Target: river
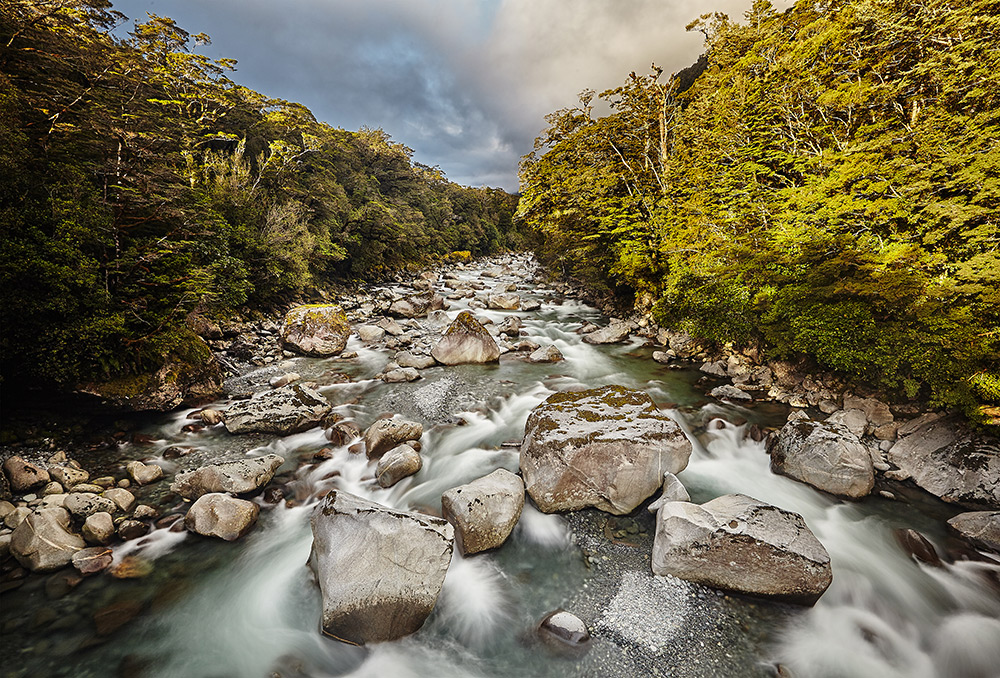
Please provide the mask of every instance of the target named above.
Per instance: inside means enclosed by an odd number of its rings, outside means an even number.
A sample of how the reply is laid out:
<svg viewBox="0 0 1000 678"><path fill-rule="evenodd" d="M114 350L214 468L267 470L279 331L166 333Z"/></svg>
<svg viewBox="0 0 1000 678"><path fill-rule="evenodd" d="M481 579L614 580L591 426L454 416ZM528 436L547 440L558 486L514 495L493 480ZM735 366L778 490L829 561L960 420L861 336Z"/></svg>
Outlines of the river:
<svg viewBox="0 0 1000 678"><path fill-rule="evenodd" d="M598 310L512 274L482 279L482 267L457 270L461 279L516 283L522 296L543 301L540 311L473 311L499 322L512 313L521 316L526 339L557 346L567 359L556 364L531 364L509 353L495 366L434 367L410 384L385 384L372 378L393 355L350 339L355 360L295 358L248 372L238 385L262 390L273 375L292 370L308 379L343 371L354 381L321 386L338 413L364 427L388 411L424 422L422 471L387 490L379 487L366 457L335 447L327 460L312 460L328 444L320 428L289 436L229 436L221 426L187 433L189 408L160 416L146 426L152 445L121 445L115 458L150 458L170 472L214 461L275 452L287 458L273 484L284 484L286 500L265 507L254 531L236 543L224 543L165 528L116 547L116 561L132 558L143 576L118 579L105 574L78 581L68 572L29 577L24 585L2 595L3 676L134 676L192 678L327 676L377 677L740 676L964 678L1000 676L1000 598L988 579L1000 575L997 563L960 561L936 567L915 561L895 543L893 528L914 528L946 550L944 520L958 511L911 490L848 503L771 472L765 447L746 434L749 424L781 425L788 408L763 403L749 408L715 402L696 389L697 368L673 369L652 361L641 340L595 347L582 342L577 331L586 322L607 323ZM516 472L525 421L532 408L558 389L617 384L646 391L681 424L695 446L691 461L679 477L697 503L736 491L800 513L831 555L834 583L812 609L728 595L647 571L654 519L643 509L621 519L590 510L567 516L542 514L527 504L514 534L497 552L454 558L436 608L421 631L401 641L357 649L319 634L320 597L306 563L311 543L309 514L323 493L335 487L392 507L439 512L441 492L502 467ZM585 618L595 638L584 655L555 655L533 640L533 628L546 613L561 606ZM165 497L167 481L143 489L147 503ZM451 302L450 317L468 307L468 299ZM167 452L180 447L192 452L178 459Z"/></svg>

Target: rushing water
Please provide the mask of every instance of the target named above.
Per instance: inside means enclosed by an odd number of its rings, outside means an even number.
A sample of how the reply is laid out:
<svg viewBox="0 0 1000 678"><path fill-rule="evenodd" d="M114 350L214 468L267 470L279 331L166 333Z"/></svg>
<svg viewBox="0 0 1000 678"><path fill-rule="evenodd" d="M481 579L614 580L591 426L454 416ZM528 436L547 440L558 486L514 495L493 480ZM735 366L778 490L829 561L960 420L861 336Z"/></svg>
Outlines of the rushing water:
<svg viewBox="0 0 1000 678"><path fill-rule="evenodd" d="M532 287L519 293L545 300L540 311L520 314L529 339L560 348L567 360L553 365L533 365L507 355L498 366L431 367L415 384L387 385L371 379L392 355L353 343L357 360L293 359L280 366L309 378L331 369L351 374L356 381L322 388L341 414L365 426L386 410L425 420L422 471L389 489L380 488L365 457L337 447L326 461L312 462L313 455L328 444L319 428L289 437L230 436L217 427L192 433L182 431L189 410L168 414L149 428L155 443L140 450L124 446L121 455L151 457L171 472L215 460L276 452L288 460L275 482L285 482L286 500L262 511L257 527L232 545L165 529L116 547L116 561L134 557L153 564L145 577L118 580L102 574L79 582L65 572L32 579L3 597L3 676L124 676L203 677L305 676L412 677L628 675L729 676L775 675L779 663L794 677L1000 677L1000 601L988 578L1000 574L997 564L964 560L934 568L911 559L893 542L892 528L912 526L943 547L942 519L952 510L920 497L843 502L770 471L764 446L748 438L744 421L779 424L785 411L775 407L741 408L707 401L694 387L695 370L672 370L652 362L640 343L591 347L575 331L587 321L604 322L596 310L572 300L553 303L551 291ZM641 572L644 555L636 547L603 544L585 559L583 542L604 542L567 517L540 514L528 504L511 539L495 553L453 559L438 605L422 630L408 638L363 649L340 644L319 634L320 599L306 562L311 543L309 516L320 496L335 487L392 507L438 511L441 492L501 468L518 470L517 446L529 411L555 390L612 383L643 389L675 415L695 445L691 463L680 476L696 502L737 491L800 513L831 554L835 582L814 608L802 609L714 594L709 590ZM532 628L546 612L561 606L587 613L597 641L589 658L553 656L530 640ZM610 553L640 563L624 575L600 563ZM651 517L636 515L637 537L648 548ZM264 368L242 378L260 389L275 368ZM168 460L164 453L177 445L193 451L182 459ZM509 312L477 311L499 323ZM154 500L167 490L153 486L143 500ZM448 311L451 318L467 306L461 300Z"/></svg>

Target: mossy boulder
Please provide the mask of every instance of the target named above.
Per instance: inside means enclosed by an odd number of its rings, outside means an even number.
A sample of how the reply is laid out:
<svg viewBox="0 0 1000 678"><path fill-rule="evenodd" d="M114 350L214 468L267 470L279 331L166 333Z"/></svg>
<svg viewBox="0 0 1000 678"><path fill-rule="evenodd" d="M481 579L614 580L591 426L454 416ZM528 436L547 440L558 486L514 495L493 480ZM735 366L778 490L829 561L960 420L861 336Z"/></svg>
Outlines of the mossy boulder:
<svg viewBox="0 0 1000 678"><path fill-rule="evenodd" d="M469 311L463 311L452 323L431 353L435 360L446 365L495 362L499 360L500 350L495 340L486 328Z"/></svg>
<svg viewBox="0 0 1000 678"><path fill-rule="evenodd" d="M219 365L205 341L191 332L185 331L176 334L171 348L158 368L138 374L121 375L106 381L89 382L79 385L77 391L100 398L106 404L116 408L134 411L169 411L183 404L196 405L213 399L221 393L223 380Z"/></svg>
<svg viewBox="0 0 1000 678"><path fill-rule="evenodd" d="M336 355L342 352L346 346L351 330L346 316L342 308L336 305L302 305L289 310L286 314L279 335L280 343L286 349L310 356L321 357Z"/></svg>
<svg viewBox="0 0 1000 678"><path fill-rule="evenodd" d="M593 507L615 514L628 514L660 488L665 472L678 473L686 467L693 447L676 422L658 409L647 393L613 385L584 391L556 393L529 414L520 454L520 463L528 493L543 512L557 512Z"/></svg>

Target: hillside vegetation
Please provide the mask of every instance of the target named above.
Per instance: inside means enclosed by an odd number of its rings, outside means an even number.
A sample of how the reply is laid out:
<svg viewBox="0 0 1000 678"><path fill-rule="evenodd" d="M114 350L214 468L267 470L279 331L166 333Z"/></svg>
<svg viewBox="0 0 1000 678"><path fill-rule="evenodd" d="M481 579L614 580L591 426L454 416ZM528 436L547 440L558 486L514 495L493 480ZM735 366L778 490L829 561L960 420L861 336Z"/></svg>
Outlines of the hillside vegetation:
<svg viewBox="0 0 1000 678"><path fill-rule="evenodd" d="M759 0L738 24L719 14L705 15L688 27L706 34L706 52L696 65L673 76L631 74L623 86L600 94L612 113L594 117L594 91L583 92L578 108L558 111L522 166L521 219L545 237L539 253L546 264L649 306L661 322L713 340L762 344L771 356L810 355L822 366L852 374L907 397L921 396L986 417L1000 400L1000 211L1000 3L996 0L929 0L922 2L871 0L802 0L783 14Z"/></svg>
<svg viewBox="0 0 1000 678"><path fill-rule="evenodd" d="M521 245L511 220L518 199L499 189L469 189L448 181L440 170L411 162L412 151L379 130L346 131L317 121L305 106L267 97L230 80L233 61L208 59L196 51L208 36L188 34L168 18L152 16L121 40L111 31L129 23L104 0L12 0L0 13L0 290L4 384L28 381L65 386L155 369L168 353L182 355L194 337L185 328L185 317L195 307L218 315L284 300L314 286L369 277L461 250L477 256Z"/></svg>

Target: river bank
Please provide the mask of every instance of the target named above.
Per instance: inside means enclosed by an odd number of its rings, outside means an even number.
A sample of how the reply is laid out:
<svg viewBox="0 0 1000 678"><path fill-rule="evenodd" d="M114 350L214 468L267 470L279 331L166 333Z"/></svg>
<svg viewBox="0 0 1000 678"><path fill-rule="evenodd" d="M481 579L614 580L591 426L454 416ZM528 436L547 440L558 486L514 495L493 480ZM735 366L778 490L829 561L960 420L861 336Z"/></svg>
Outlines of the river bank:
<svg viewBox="0 0 1000 678"><path fill-rule="evenodd" d="M105 573L88 576L72 568L41 576L4 561L4 625L5 675L107 675L109 665L124 675L392 675L775 675L829 675L844 662L832 649L816 649L820 640L871 670L853 675L977 675L973 669L949 673L942 662L974 638L982 642L974 661L989 662L998 606L990 583L998 571L995 559L950 537L944 523L962 509L935 501L912 485L881 470L874 495L848 502L771 471L764 438L788 426L789 404L706 396L724 378L701 370L717 356L691 353L697 364L653 358L681 344L647 327L622 327L548 282L529 259L514 257L462 266L341 299L353 332L344 350L330 358L302 358L280 346L277 318L213 346L231 367L224 400L148 419L128 436L105 430L106 447L98 450L6 449L42 466L71 468L74 457L105 495L107 478L158 514L137 521L133 506L111 520L142 522L149 533L109 541L113 559ZM622 517L587 508L564 516L539 513L528 503L509 541L493 553L453 558L437 607L422 630L405 639L357 651L318 635L319 597L308 570L309 515L327 490L347 491L391 507L437 513L441 494L501 467L516 473L527 416L551 394L618 383L644 392L675 417L694 447L690 462L678 475L697 503L737 491L801 514L832 555L835 582L812 610L724 592L648 571L656 524L646 501ZM202 537L182 525L188 506L171 486L185 471L272 455L284 461L251 499L260 514L256 526L233 543ZM206 413L231 411L252 395L278 391L297 383L322 394L335 416L293 433L232 433ZM349 450L359 436L342 437L344 421L364 432L386 413L420 422L421 471L387 488L379 485L374 462ZM482 318L501 355L496 366L427 363L446 328L465 309ZM531 639L540 619L560 606L584 618L594 641L583 656L554 656ZM939 562L918 562L892 538L895 529L918 530L928 541ZM883 408L873 405L863 421L844 415L847 432L871 448ZM534 362L528 357L553 346L564 358L556 362ZM164 477L141 485L133 475L154 465ZM427 308L414 308L414 298L430 300ZM911 619L902 633L896 622Z"/></svg>

